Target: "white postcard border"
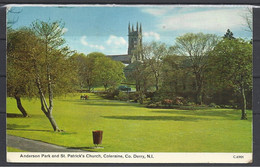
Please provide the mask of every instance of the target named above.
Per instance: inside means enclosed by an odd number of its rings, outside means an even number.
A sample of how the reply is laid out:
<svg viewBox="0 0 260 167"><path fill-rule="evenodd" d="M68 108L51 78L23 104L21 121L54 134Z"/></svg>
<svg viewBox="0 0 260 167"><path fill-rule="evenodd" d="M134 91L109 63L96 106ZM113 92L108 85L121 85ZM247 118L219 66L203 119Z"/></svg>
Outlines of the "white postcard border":
<svg viewBox="0 0 260 167"><path fill-rule="evenodd" d="M142 153L138 153L112 152L114 153L108 152L95 152L97 153L89 152L65 152L67 153L61 152L62 153L56 152L7 152L7 162L16 163L252 163L252 153L152 153L146 152Z"/></svg>

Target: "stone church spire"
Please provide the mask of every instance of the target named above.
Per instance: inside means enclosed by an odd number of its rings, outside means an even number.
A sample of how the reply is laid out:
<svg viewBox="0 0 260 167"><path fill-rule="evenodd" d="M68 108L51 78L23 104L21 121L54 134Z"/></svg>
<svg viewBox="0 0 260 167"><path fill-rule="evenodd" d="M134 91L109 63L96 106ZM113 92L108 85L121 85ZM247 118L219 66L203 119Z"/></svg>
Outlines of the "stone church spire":
<svg viewBox="0 0 260 167"><path fill-rule="evenodd" d="M139 50L142 46L142 27L141 23L136 22L136 29L134 29L134 24L130 25L129 23L128 28L129 29L130 29L128 33L128 54L131 58L131 63L133 63L135 61L141 61L143 60L143 56L141 55L140 51L137 51L138 48Z"/></svg>
<svg viewBox="0 0 260 167"><path fill-rule="evenodd" d="M130 23L129 21L128 28L128 33L132 32L131 31L130 27Z"/></svg>

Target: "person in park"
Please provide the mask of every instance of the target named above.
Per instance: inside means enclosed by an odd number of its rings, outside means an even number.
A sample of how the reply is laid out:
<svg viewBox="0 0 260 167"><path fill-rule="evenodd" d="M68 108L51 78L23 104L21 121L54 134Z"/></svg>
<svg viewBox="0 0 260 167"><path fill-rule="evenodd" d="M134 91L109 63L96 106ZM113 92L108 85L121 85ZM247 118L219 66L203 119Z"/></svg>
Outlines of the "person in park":
<svg viewBox="0 0 260 167"><path fill-rule="evenodd" d="M90 97L87 95L82 95L81 94L80 99L85 100L86 100Z"/></svg>

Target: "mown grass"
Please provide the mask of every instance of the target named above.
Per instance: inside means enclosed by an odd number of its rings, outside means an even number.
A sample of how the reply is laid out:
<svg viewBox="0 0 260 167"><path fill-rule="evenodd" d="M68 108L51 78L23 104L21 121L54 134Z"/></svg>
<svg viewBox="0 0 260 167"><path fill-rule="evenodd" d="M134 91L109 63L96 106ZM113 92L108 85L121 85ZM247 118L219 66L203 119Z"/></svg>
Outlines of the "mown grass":
<svg viewBox="0 0 260 167"><path fill-rule="evenodd" d="M66 132L53 132L50 124L44 114L41 112L39 100L29 100L23 99L24 106L28 111L30 117L26 118L19 117L20 113L16 107L15 100L7 97L7 111L8 115L7 122L7 133L18 136L42 141L67 147L85 149L91 151L114 152L252 152L252 111L247 111L249 120L240 120L241 110L225 109L182 110L174 109L157 109L145 108L144 106L134 103L106 100L93 94L89 94L90 100L80 100L78 94L56 99L54 102L54 109L53 114L59 127ZM92 150L88 148L93 146L92 133L93 130L103 130L103 141L102 145L104 149Z"/></svg>
<svg viewBox="0 0 260 167"><path fill-rule="evenodd" d="M26 152L26 151L19 149L11 147L7 147L7 152Z"/></svg>

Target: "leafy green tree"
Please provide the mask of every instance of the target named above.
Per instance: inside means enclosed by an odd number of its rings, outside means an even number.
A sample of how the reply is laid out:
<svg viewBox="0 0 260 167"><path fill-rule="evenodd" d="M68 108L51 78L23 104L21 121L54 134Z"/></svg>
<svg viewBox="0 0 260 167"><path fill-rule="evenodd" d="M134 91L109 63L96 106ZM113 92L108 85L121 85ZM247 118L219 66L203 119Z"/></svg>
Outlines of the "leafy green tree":
<svg viewBox="0 0 260 167"><path fill-rule="evenodd" d="M29 116L22 104L21 97L29 98L34 97L37 93L35 88L35 84L34 80L30 62L31 62L30 56L35 48L40 48L41 46L39 42L35 42L37 38L29 29L24 28L16 30L8 29L7 36L7 95L16 99L17 106L19 110L20 110L24 117Z"/></svg>
<svg viewBox="0 0 260 167"><path fill-rule="evenodd" d="M213 50L213 49L217 44L219 40L219 39L216 35L210 34L197 33L197 34L192 33L188 33L176 38L176 43L175 47L179 55L187 57L193 73L195 77L195 87L196 99L196 103L201 104L202 104L202 95L203 89L205 82L205 70L207 69L208 61L208 56L209 52Z"/></svg>
<svg viewBox="0 0 260 167"><path fill-rule="evenodd" d="M227 29L227 31L224 35L224 39L225 38L232 40L230 39L235 39L235 36L234 38L232 31L231 33L230 29Z"/></svg>
<svg viewBox="0 0 260 167"><path fill-rule="evenodd" d="M223 86L228 87L233 87L236 91L240 92L241 106L242 114L240 119L247 119L246 109L247 101L246 96L246 92L252 91L252 46L249 42L242 39L237 39L229 40L224 38L214 49L210 54L209 65L210 63L212 73L214 76L215 85Z"/></svg>
<svg viewBox="0 0 260 167"><path fill-rule="evenodd" d="M77 85L79 85L80 89L83 89L86 85L86 83L85 83L87 79L86 80L87 74L87 67L88 69L87 62L87 56L82 53L78 54L80 53L76 53L74 54L69 58L70 60L73 64L75 71L76 69L77 75L77 81L78 81ZM90 91L90 88L89 89Z"/></svg>
<svg viewBox="0 0 260 167"><path fill-rule="evenodd" d="M104 86L104 87L106 91L108 87L114 87L116 86L124 80L125 80L124 71L123 73L124 66L121 62L115 61L107 57L102 53L95 52L87 56L93 57L95 58L94 63L94 76L96 76L96 82Z"/></svg>
<svg viewBox="0 0 260 167"><path fill-rule="evenodd" d="M99 68L96 66L96 62L98 58L99 58L103 59L102 58L106 57L105 55L99 52L91 52L93 53L89 53L86 58L85 71L85 75L84 73L85 79L86 80L84 80L89 90L91 90L92 87L97 86L98 86L99 83L97 82L101 81L99 79L99 75L96 71L96 68Z"/></svg>
<svg viewBox="0 0 260 167"><path fill-rule="evenodd" d="M148 64L144 62L136 61L124 68L126 78L129 83L134 82L136 86L136 91L140 91L147 92L147 90L152 86L151 79L152 81L152 77L149 69L148 68Z"/></svg>
<svg viewBox="0 0 260 167"><path fill-rule="evenodd" d="M151 74L148 63L146 61L142 62L138 61L136 61L124 68L126 78L129 83L134 82L136 87L136 92L138 93L139 99L140 104L142 104L145 96L145 92L146 94L150 88L154 86L152 80L153 80L153 76Z"/></svg>
<svg viewBox="0 0 260 167"><path fill-rule="evenodd" d="M155 89L156 89L157 92L161 83L161 77L163 62L162 63L163 58L169 54L169 48L163 43L151 42L153 43L144 44L142 49L142 53L144 58L144 61L147 65L153 77Z"/></svg>
<svg viewBox="0 0 260 167"><path fill-rule="evenodd" d="M161 92L163 92L164 96L172 99L177 96L181 96L187 98L192 97L193 94L191 93L193 89L192 86L194 79L189 65L186 58L184 56L180 56L173 54L172 55L168 55L163 59L162 78L162 87L160 91Z"/></svg>

